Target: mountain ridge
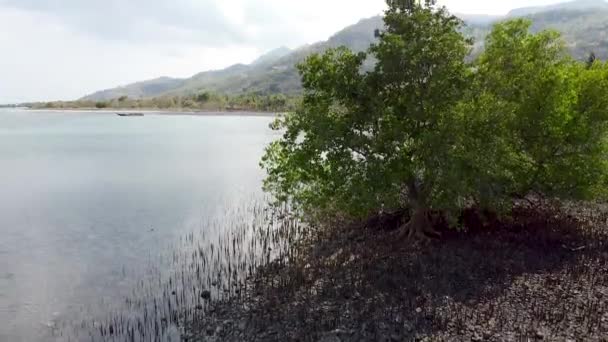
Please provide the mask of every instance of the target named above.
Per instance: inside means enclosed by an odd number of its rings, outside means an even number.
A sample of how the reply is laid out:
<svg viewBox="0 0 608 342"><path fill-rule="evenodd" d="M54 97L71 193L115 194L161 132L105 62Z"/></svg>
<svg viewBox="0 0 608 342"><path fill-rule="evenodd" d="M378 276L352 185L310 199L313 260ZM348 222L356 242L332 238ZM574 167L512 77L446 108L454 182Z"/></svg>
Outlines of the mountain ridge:
<svg viewBox="0 0 608 342"><path fill-rule="evenodd" d="M608 2L604 0L578 0L574 1L569 1L545 6L525 7L512 10L505 17L518 17L525 16L542 12L552 11L559 10L580 10L599 9L603 9L608 10Z"/></svg>
<svg viewBox="0 0 608 342"><path fill-rule="evenodd" d="M162 77L151 80L138 82L120 87L108 89L85 96L82 100L104 101L126 96L133 98L145 98L163 96L184 96L206 91L235 95L247 93L277 93L294 94L301 90L299 76L295 65L312 53L322 52L327 49L344 45L355 51L363 51L375 41L374 31L383 27L382 17L375 16L370 18L363 19L331 36L328 40L304 46L293 50L283 47L269 51L261 56L250 64L236 64L224 69L200 72L189 78ZM483 47L483 42L493 23L502 20L518 17L526 17L532 19L534 31L550 28L561 31L573 56L578 59L584 59L592 51L601 59L608 59L608 2L601 0L578 0L541 7L531 7L516 9L503 16L460 14L459 16L468 24L463 33L475 39L474 53L478 53Z"/></svg>

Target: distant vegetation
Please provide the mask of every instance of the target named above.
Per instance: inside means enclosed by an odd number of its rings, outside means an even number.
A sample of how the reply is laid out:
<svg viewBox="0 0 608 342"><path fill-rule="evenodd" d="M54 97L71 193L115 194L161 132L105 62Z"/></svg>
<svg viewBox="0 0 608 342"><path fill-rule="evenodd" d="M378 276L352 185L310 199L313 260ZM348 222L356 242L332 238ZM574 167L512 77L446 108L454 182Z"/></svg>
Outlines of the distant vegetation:
<svg viewBox="0 0 608 342"><path fill-rule="evenodd" d="M196 95L184 96L165 96L152 98L132 99L127 96L123 96L110 100L85 100L30 103L24 105L34 109L138 109L190 111L245 111L268 112L286 112L294 109L299 98L280 94L261 95L257 94L245 94L230 96L207 92L202 92Z"/></svg>

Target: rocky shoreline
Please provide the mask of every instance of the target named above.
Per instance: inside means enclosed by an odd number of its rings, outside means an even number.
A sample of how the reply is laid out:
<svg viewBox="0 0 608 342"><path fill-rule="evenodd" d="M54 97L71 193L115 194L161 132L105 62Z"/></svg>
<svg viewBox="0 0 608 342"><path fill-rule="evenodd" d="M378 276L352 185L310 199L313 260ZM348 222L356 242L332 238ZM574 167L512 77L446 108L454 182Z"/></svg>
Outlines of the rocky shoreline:
<svg viewBox="0 0 608 342"><path fill-rule="evenodd" d="M213 303L193 320L183 341L535 341L608 341L608 212L603 207L590 205L572 206L558 210L517 209L509 223L496 223L491 227L474 227L465 233L445 231L442 239L428 244L411 245L395 239L395 230L400 219L388 216L360 225L314 231L297 249L300 253L288 262L276 262L262 268L250 279L246 295L236 299Z"/></svg>

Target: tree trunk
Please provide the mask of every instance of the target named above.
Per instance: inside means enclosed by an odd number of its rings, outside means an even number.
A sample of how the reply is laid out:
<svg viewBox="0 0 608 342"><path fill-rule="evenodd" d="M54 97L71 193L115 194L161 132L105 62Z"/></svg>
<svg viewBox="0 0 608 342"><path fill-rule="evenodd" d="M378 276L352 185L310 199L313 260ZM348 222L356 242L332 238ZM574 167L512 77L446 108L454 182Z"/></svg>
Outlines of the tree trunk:
<svg viewBox="0 0 608 342"><path fill-rule="evenodd" d="M430 209L422 207L416 207L409 221L401 226L399 234L399 237L410 240L428 240L430 236L438 237L442 235L434 229L432 220L430 218Z"/></svg>
<svg viewBox="0 0 608 342"><path fill-rule="evenodd" d="M441 234L434 230L433 223L430 218L431 210L427 206L423 205L424 201L424 189L419 189L415 181L408 182L408 194L410 205L413 210L410 220L402 225L400 229L399 236L401 238L405 238L409 240L429 240L429 235L432 236L439 237Z"/></svg>

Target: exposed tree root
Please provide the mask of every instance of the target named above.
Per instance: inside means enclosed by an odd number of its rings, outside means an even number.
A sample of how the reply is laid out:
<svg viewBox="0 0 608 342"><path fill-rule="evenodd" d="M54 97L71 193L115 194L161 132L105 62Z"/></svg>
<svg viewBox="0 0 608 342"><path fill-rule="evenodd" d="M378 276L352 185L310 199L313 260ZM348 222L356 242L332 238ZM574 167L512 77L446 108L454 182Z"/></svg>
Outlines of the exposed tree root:
<svg viewBox="0 0 608 342"><path fill-rule="evenodd" d="M402 225L399 231L399 238L408 240L409 241L415 240L428 241L430 237L441 237L441 234L434 229L433 222L430 217L431 211L426 208L417 208L414 212L410 220Z"/></svg>

